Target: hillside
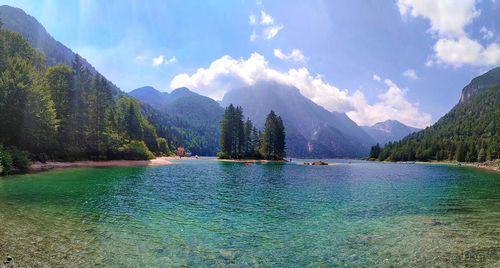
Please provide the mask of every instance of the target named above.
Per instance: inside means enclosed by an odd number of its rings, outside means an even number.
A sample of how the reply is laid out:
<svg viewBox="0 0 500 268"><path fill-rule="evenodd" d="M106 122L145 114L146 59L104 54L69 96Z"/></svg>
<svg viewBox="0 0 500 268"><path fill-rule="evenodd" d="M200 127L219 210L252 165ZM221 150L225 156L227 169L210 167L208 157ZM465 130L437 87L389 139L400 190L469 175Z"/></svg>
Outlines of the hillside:
<svg viewBox="0 0 500 268"><path fill-rule="evenodd" d="M193 154L202 155L215 155L219 149L220 130L219 129L223 112L223 108L215 101L207 97L200 95L185 88L180 88L173 90L170 94L166 92L161 92L151 87L143 87L131 91L129 95L144 103L149 105L157 111L155 112L148 111L155 114L152 120L160 126L169 130L178 144L185 145Z"/></svg>
<svg viewBox="0 0 500 268"><path fill-rule="evenodd" d="M408 161L419 160L423 161L436 160L454 160L462 162L481 162L500 158L500 69L496 68L482 76L476 78L463 90L461 100L455 107L432 126L406 137L402 141L388 145L379 153L377 160Z"/></svg>
<svg viewBox="0 0 500 268"><path fill-rule="evenodd" d="M410 134L414 132L420 131L421 129L411 127L407 126L400 122L396 120L388 120L383 122L379 122L371 126L362 126L362 129L376 141L380 146L384 146L386 143L398 141Z"/></svg>
<svg viewBox="0 0 500 268"><path fill-rule="evenodd" d="M39 22L33 17L27 14L21 9L2 4L0 7L0 19L3 24L2 28L11 30L20 33L28 42L32 47L44 54L48 66L52 66L58 64L65 64L71 67L76 55L72 50L53 38ZM99 73L86 59L81 58L83 66L89 70L93 74ZM114 96L122 93L111 81L106 80Z"/></svg>
<svg viewBox="0 0 500 268"><path fill-rule="evenodd" d="M363 156L368 152L369 147L376 142L343 113L330 112L303 96L297 88L272 82L261 82L252 86L232 90L225 95L222 101L223 106L231 104L242 106L245 117L249 117L258 128L262 129L264 123L263 120L269 111L273 110L282 117L287 134L286 139L287 155L295 157L350 157Z"/></svg>
<svg viewBox="0 0 500 268"><path fill-rule="evenodd" d="M487 89L493 86L500 84L500 67L497 67L480 76L473 79L468 85L463 88L459 103L464 103L466 102L475 95L483 90Z"/></svg>

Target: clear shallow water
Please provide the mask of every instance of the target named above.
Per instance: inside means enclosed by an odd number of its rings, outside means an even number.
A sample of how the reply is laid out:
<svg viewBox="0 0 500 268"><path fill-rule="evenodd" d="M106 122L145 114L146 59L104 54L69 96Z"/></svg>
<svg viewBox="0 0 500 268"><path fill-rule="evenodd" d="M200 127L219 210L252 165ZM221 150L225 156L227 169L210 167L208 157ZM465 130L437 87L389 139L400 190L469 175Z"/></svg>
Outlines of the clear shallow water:
<svg viewBox="0 0 500 268"><path fill-rule="evenodd" d="M371 266L483 266L498 267L500 263L500 174L472 169L433 165L387 164L337 160L334 166L304 166L300 164L269 164L246 166L242 164L200 160L178 162L174 165L161 167L97 168L62 170L0 179L0 259L10 254L18 266L118 266L122 267L149 266L232 266L297 267L338 266L342 267Z"/></svg>

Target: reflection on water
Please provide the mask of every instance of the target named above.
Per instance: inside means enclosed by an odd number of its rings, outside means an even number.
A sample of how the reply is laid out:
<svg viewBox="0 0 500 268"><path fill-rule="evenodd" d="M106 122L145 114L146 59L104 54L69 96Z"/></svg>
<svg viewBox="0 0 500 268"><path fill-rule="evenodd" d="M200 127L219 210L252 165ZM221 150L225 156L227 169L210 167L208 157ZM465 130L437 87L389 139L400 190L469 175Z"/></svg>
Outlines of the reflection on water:
<svg viewBox="0 0 500 268"><path fill-rule="evenodd" d="M296 164L257 164L246 166L242 164L200 160L179 162L175 165L162 167L101 168L55 171L0 179L0 259L10 254L17 266L156 266L177 265L293 266L498 266L500 257L500 178L498 174L470 169L430 165L411 165L337 161L336 165L315 167Z"/></svg>

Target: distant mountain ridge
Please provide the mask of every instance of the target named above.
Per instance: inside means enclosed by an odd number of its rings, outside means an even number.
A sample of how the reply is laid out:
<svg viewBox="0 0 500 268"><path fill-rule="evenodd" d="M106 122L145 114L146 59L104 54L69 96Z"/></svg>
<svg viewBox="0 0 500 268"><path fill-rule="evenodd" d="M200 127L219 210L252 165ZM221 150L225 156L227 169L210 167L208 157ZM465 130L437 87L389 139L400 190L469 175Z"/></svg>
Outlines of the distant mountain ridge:
<svg viewBox="0 0 500 268"><path fill-rule="evenodd" d="M379 122L371 126L362 126L362 129L367 133L378 143L382 146L389 142L399 141L406 136L412 133L420 131L421 129L410 127L396 120L388 120L381 122Z"/></svg>
<svg viewBox="0 0 500 268"><path fill-rule="evenodd" d="M157 124L167 128L176 135L179 142L190 149L193 154L202 155L215 155L219 149L219 140L220 134L219 125L223 113L223 109L217 102L210 98L191 91L185 87L174 89L171 93L161 92L152 87L147 86L136 89L128 93L132 97L140 101L149 105L159 112L155 116Z"/></svg>
<svg viewBox="0 0 500 268"><path fill-rule="evenodd" d="M266 115L272 109L283 119L287 136L286 140L287 154L293 157L354 157L366 155L370 147L375 141L343 113L330 112L303 96L297 88L273 82L260 82L254 85L233 90L225 94L222 101L223 107L231 104L242 106L245 117L249 117L258 128L262 128Z"/></svg>

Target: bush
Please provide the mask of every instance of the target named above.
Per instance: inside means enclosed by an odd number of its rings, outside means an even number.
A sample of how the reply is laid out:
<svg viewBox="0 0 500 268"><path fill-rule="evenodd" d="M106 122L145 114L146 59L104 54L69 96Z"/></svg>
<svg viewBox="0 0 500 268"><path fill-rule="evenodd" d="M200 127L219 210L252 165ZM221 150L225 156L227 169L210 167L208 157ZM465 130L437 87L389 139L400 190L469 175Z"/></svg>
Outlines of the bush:
<svg viewBox="0 0 500 268"><path fill-rule="evenodd" d="M31 164L31 161L29 157L29 153L26 151L21 150L15 147L11 147L6 151L12 156L13 166L18 169L23 170L24 170L28 169Z"/></svg>
<svg viewBox="0 0 500 268"><path fill-rule="evenodd" d="M224 152L220 151L222 152L218 152L217 154L218 158L223 159L229 159L230 157L229 155Z"/></svg>
<svg viewBox="0 0 500 268"><path fill-rule="evenodd" d="M13 167L13 161L11 156L6 150L5 151L1 145L0 147L0 175L5 175L9 174Z"/></svg>
<svg viewBox="0 0 500 268"><path fill-rule="evenodd" d="M148 148L144 142L145 141L131 141L131 142L119 148L119 151L122 156L123 159L132 160L149 160L154 158L155 157L151 151Z"/></svg>
<svg viewBox="0 0 500 268"><path fill-rule="evenodd" d="M159 151L158 153L162 155L168 155L170 152L166 139L160 137L156 139L158 145Z"/></svg>
<svg viewBox="0 0 500 268"><path fill-rule="evenodd" d="M13 169L15 168L20 170L24 170L28 169L31 164L28 153L15 147L11 147L7 148L7 149L0 145L0 175L5 175L10 174Z"/></svg>

